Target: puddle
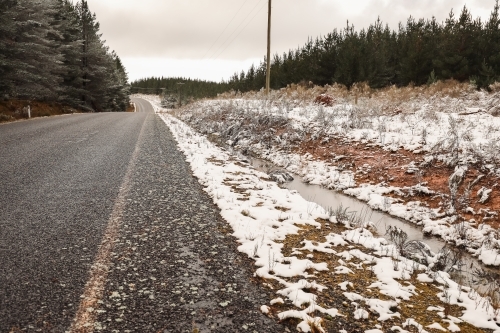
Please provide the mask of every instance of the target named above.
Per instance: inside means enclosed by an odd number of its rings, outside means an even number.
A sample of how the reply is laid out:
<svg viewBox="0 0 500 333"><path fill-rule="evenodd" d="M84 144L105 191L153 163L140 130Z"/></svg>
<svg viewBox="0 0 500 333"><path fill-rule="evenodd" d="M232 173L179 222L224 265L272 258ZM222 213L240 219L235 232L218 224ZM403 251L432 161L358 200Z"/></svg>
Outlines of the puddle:
<svg viewBox="0 0 500 333"><path fill-rule="evenodd" d="M373 222L376 225L379 236L383 237L387 228L392 225L398 227L408 234L408 239L422 241L429 245L433 252L438 252L446 243L434 237L429 237L422 233L418 226L408 223L384 213L371 208L365 203L357 199L341 193L326 189L317 185L312 185L305 183L300 180L300 176L296 176L293 181L284 184L285 187L291 190L296 190L303 197L307 200L314 202L326 209L331 208L335 208L341 205L350 212L357 213L366 220Z"/></svg>
<svg viewBox="0 0 500 333"><path fill-rule="evenodd" d="M339 207L348 208L348 211L361 217L365 220L371 221L376 225L379 236L384 237L386 229L390 226L395 226L401 229L408 234L408 240L418 240L427 244L434 253L438 253L442 248L446 246L446 242L436 237L426 236L417 225L391 216L388 214L372 209L365 203L357 199L344 194L315 185L304 183L299 175L293 175L294 180L281 185L288 189L297 191L303 198L311 202L314 202L326 209ZM450 273L453 278L464 285L472 287L480 292L487 290L488 286L477 283L473 271L480 268L486 271L500 273L499 269L491 268L484 266L475 258L468 254L464 254L461 259L459 268ZM247 156L242 156L242 158L248 161L255 168L260 171L265 172L271 169L272 165L270 162Z"/></svg>
<svg viewBox="0 0 500 333"><path fill-rule="evenodd" d="M376 225L379 235L383 237L387 228L392 225L398 227L408 234L408 240L419 240L428 244L433 252L437 252L447 243L435 237L428 237L414 224L393 217L385 213L372 209L365 203L353 197L315 185L304 183L299 175L293 175L294 179L281 185L288 189L297 191L303 198L311 202L314 202L326 209L339 207L341 204L343 208L348 208L348 211L360 215L364 220L368 220L372 222ZM246 158L252 166L259 170L264 172L269 169L269 162L253 158Z"/></svg>

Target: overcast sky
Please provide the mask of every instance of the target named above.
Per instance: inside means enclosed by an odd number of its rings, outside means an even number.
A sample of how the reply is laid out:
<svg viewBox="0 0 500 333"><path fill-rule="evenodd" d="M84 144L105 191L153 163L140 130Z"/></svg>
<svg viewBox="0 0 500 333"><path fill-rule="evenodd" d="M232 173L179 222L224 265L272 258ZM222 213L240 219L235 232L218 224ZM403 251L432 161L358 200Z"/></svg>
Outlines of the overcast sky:
<svg viewBox="0 0 500 333"><path fill-rule="evenodd" d="M144 77L157 76L178 76L217 81L228 78L236 71L247 70L252 63L259 64L266 52L267 14L267 0L88 0L91 11L96 13L106 44L118 53L126 67L131 81ZM272 53L282 53L303 45L309 37L316 37L344 27L348 19L358 30L371 24L379 17L394 30L400 22L405 22L410 15L416 18L430 18L434 15L441 23L453 7L457 17L464 5L472 12L472 16L487 20L494 5L495 0L283 0L272 0Z"/></svg>

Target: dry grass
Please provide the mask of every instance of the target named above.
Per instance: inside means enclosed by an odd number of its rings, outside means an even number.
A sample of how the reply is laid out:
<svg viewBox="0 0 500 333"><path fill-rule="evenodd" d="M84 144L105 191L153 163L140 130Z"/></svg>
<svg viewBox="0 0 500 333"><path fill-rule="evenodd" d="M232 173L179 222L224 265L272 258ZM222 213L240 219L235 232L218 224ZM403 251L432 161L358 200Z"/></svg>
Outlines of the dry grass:
<svg viewBox="0 0 500 333"><path fill-rule="evenodd" d="M378 280L372 272L369 264L363 263L359 260L354 258L349 261L349 267L354 270L355 274L336 274L332 273L334 267L338 266L338 256L316 251L309 253L303 250L303 254L296 256L301 259L306 259L308 254L313 254L313 262L324 262L328 264L329 271L317 271L311 270L308 274L314 274L314 279L317 283L329 287L321 292L314 292L317 296L317 304L325 308L337 308L342 316L332 318L316 312L309 315L323 317L322 326L327 332L336 332L343 329L350 331L361 331L381 325L383 331L389 332L393 326L400 325L408 319L413 318L424 327L436 322L445 327L447 326L437 312L427 310L430 305L441 307L450 315L457 317L462 316L462 308L456 305L449 305L439 299L437 295L441 290L436 282L432 283L423 283L414 278L407 281L398 281L403 285L412 283L416 288L417 293L411 297L410 301L402 301L393 312L399 312L400 316L381 322L377 320L378 315L371 313L368 319L358 320L353 317L356 306L343 295L344 291L337 284L347 281L352 282L353 286L348 288L348 292L354 292L368 298L376 298L389 301L394 299L379 293L376 288L368 288L372 284ZM294 250L303 246L302 241L307 240L322 243L326 241L326 236L332 232L339 233L346 230L344 226L337 224L332 224L323 220L317 220L323 226L319 229L316 227L308 225L302 227L298 234L287 236L283 243L283 256L289 256ZM364 252L370 251L353 243L343 246L332 247L336 252L348 251L358 247ZM464 322L457 325L461 328L462 332L486 332ZM294 308L291 304L271 306L273 314ZM279 285L274 282L266 280L275 289L280 289ZM411 332L419 332L415 327L405 327ZM440 331L425 327L428 332L438 332ZM355 265L363 265L363 269L354 269ZM288 282L302 279L304 277L297 277ZM360 306L366 306L361 301Z"/></svg>
<svg viewBox="0 0 500 333"><path fill-rule="evenodd" d="M282 89L272 92L269 98L262 92L249 92L244 94L229 92L218 97L232 99L236 97L250 100L261 99L264 106L292 107L312 104L319 96L327 96L337 103L357 103L356 112L357 118L360 122L384 115L395 115L404 119L425 104L431 105L422 116L429 121L437 121L437 112L455 113L468 112L467 107L479 108L489 112L494 108L500 115L500 83L491 84L491 94L476 90L472 85L451 80L437 82L428 86L389 87L376 90L370 88L367 83L357 83L349 91L345 86L335 85L321 87L304 84L292 84ZM348 169L354 172L356 183L379 183L382 179L390 185L398 187L410 187L422 182L431 190L440 195L428 196L414 191L388 195L406 202L417 200L425 203L431 208L446 208L446 197L449 193L448 182L449 177L454 171L453 167L436 162L422 169L418 177L414 174L407 173L402 167L413 161L419 166L425 155L403 150L393 153L376 146L370 141L365 144L354 143L343 137L328 137L326 141L322 134L312 139L307 131L299 142L290 148L291 152L303 155L307 152L314 157L336 166L343 170ZM242 113L230 109L239 107L231 101L228 105L222 106L220 111L197 114L194 118L201 117L204 123L238 123L230 118L239 117ZM486 223L495 228L500 227L500 215L485 214L473 216L461 208L458 212L462 220L475 219L477 223ZM469 205L476 213L482 209L500 211L500 195L498 191L493 191L488 202L482 203L471 199ZM270 126L266 124L248 124L252 119L243 118L239 125L252 132L254 138L260 138L264 142L263 133L268 133ZM465 187L480 173L484 173L484 165L480 162L469 166L467 178L459 189L459 195L464 196ZM274 136L286 134L290 137L296 136L296 130L288 124L273 124ZM498 182L498 177L493 173L489 173L471 189L474 194L483 186L487 187ZM208 135L211 140L217 143L225 142L228 137ZM177 117L190 112L189 106L176 112ZM364 164L371 165L371 171L367 174L361 171ZM335 160L331 158L340 155L345 157L341 160Z"/></svg>
<svg viewBox="0 0 500 333"><path fill-rule="evenodd" d="M380 89L374 89L370 88L367 82L356 83L349 89L345 86L337 84L322 86L313 86L301 84L291 84L286 87L271 92L273 99L293 98L306 101L312 101L318 96L322 94L326 94L336 99L342 99L356 104L363 99L384 99L393 103L404 103L416 98L445 97L459 98L464 96L474 95L476 91L475 87L468 83L461 83L455 80L448 80L444 81L438 81L430 85L418 86L418 87L411 85L404 87L391 86ZM258 99L265 98L265 94L261 91L251 91L243 94L238 92L231 91L219 95L218 98L227 99L232 99L236 97L248 99ZM493 92L500 91L500 83L495 83L490 88Z"/></svg>
<svg viewBox="0 0 500 333"><path fill-rule="evenodd" d="M56 115L69 114L81 112L81 111L68 106L53 102L45 102L21 100L9 100L5 101L0 101L0 122L8 122L28 118L28 106L30 106L31 113L31 117L44 117Z"/></svg>
<svg viewBox="0 0 500 333"><path fill-rule="evenodd" d="M391 86L380 89L373 89L365 82L355 84L349 89L342 85L337 84L322 86L314 86L303 84L291 84L284 88L272 91L269 97L262 91L252 91L245 93L231 91L219 95L217 99L232 99L237 98L253 100L267 100L273 105L287 104L291 107L306 106L322 95L327 96L336 102L357 105L357 112L369 111L371 115L378 115L411 114L415 112L418 105L426 104L430 101L438 101L434 111L447 112L465 112L467 107L479 107L493 114L500 114L500 106L495 112L491 112L491 108L499 105L494 101L500 99L500 83L496 83L490 86L492 100L488 101L485 100L483 91L478 91L475 86L468 83L462 83L452 80L438 81L428 86L415 86L411 85L404 87Z"/></svg>

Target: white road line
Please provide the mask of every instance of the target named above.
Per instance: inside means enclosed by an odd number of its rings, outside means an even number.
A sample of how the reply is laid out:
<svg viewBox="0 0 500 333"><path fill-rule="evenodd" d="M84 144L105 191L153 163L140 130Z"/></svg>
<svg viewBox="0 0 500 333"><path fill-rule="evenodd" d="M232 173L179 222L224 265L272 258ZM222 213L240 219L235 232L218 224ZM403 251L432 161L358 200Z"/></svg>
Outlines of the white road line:
<svg viewBox="0 0 500 333"><path fill-rule="evenodd" d="M113 250L114 244L117 239L126 201L126 197L130 189L132 173L135 168L139 151L139 144L143 135L146 120L144 120L136 145L121 185L119 193L114 203L113 209L104 235L93 265L90 270L89 278L86 284L83 295L74 319L69 331L71 333L90 333L94 331L96 312L99 306L98 301L102 299L111 261L111 254Z"/></svg>

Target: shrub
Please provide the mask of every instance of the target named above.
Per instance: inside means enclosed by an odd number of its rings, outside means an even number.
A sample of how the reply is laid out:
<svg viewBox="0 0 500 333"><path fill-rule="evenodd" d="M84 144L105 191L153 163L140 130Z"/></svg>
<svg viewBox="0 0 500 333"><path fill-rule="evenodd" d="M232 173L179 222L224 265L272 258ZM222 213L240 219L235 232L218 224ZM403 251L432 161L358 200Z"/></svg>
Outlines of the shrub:
<svg viewBox="0 0 500 333"><path fill-rule="evenodd" d="M325 94L321 94L315 98L314 103L317 104L325 106L333 106L335 102L335 100L332 96Z"/></svg>

